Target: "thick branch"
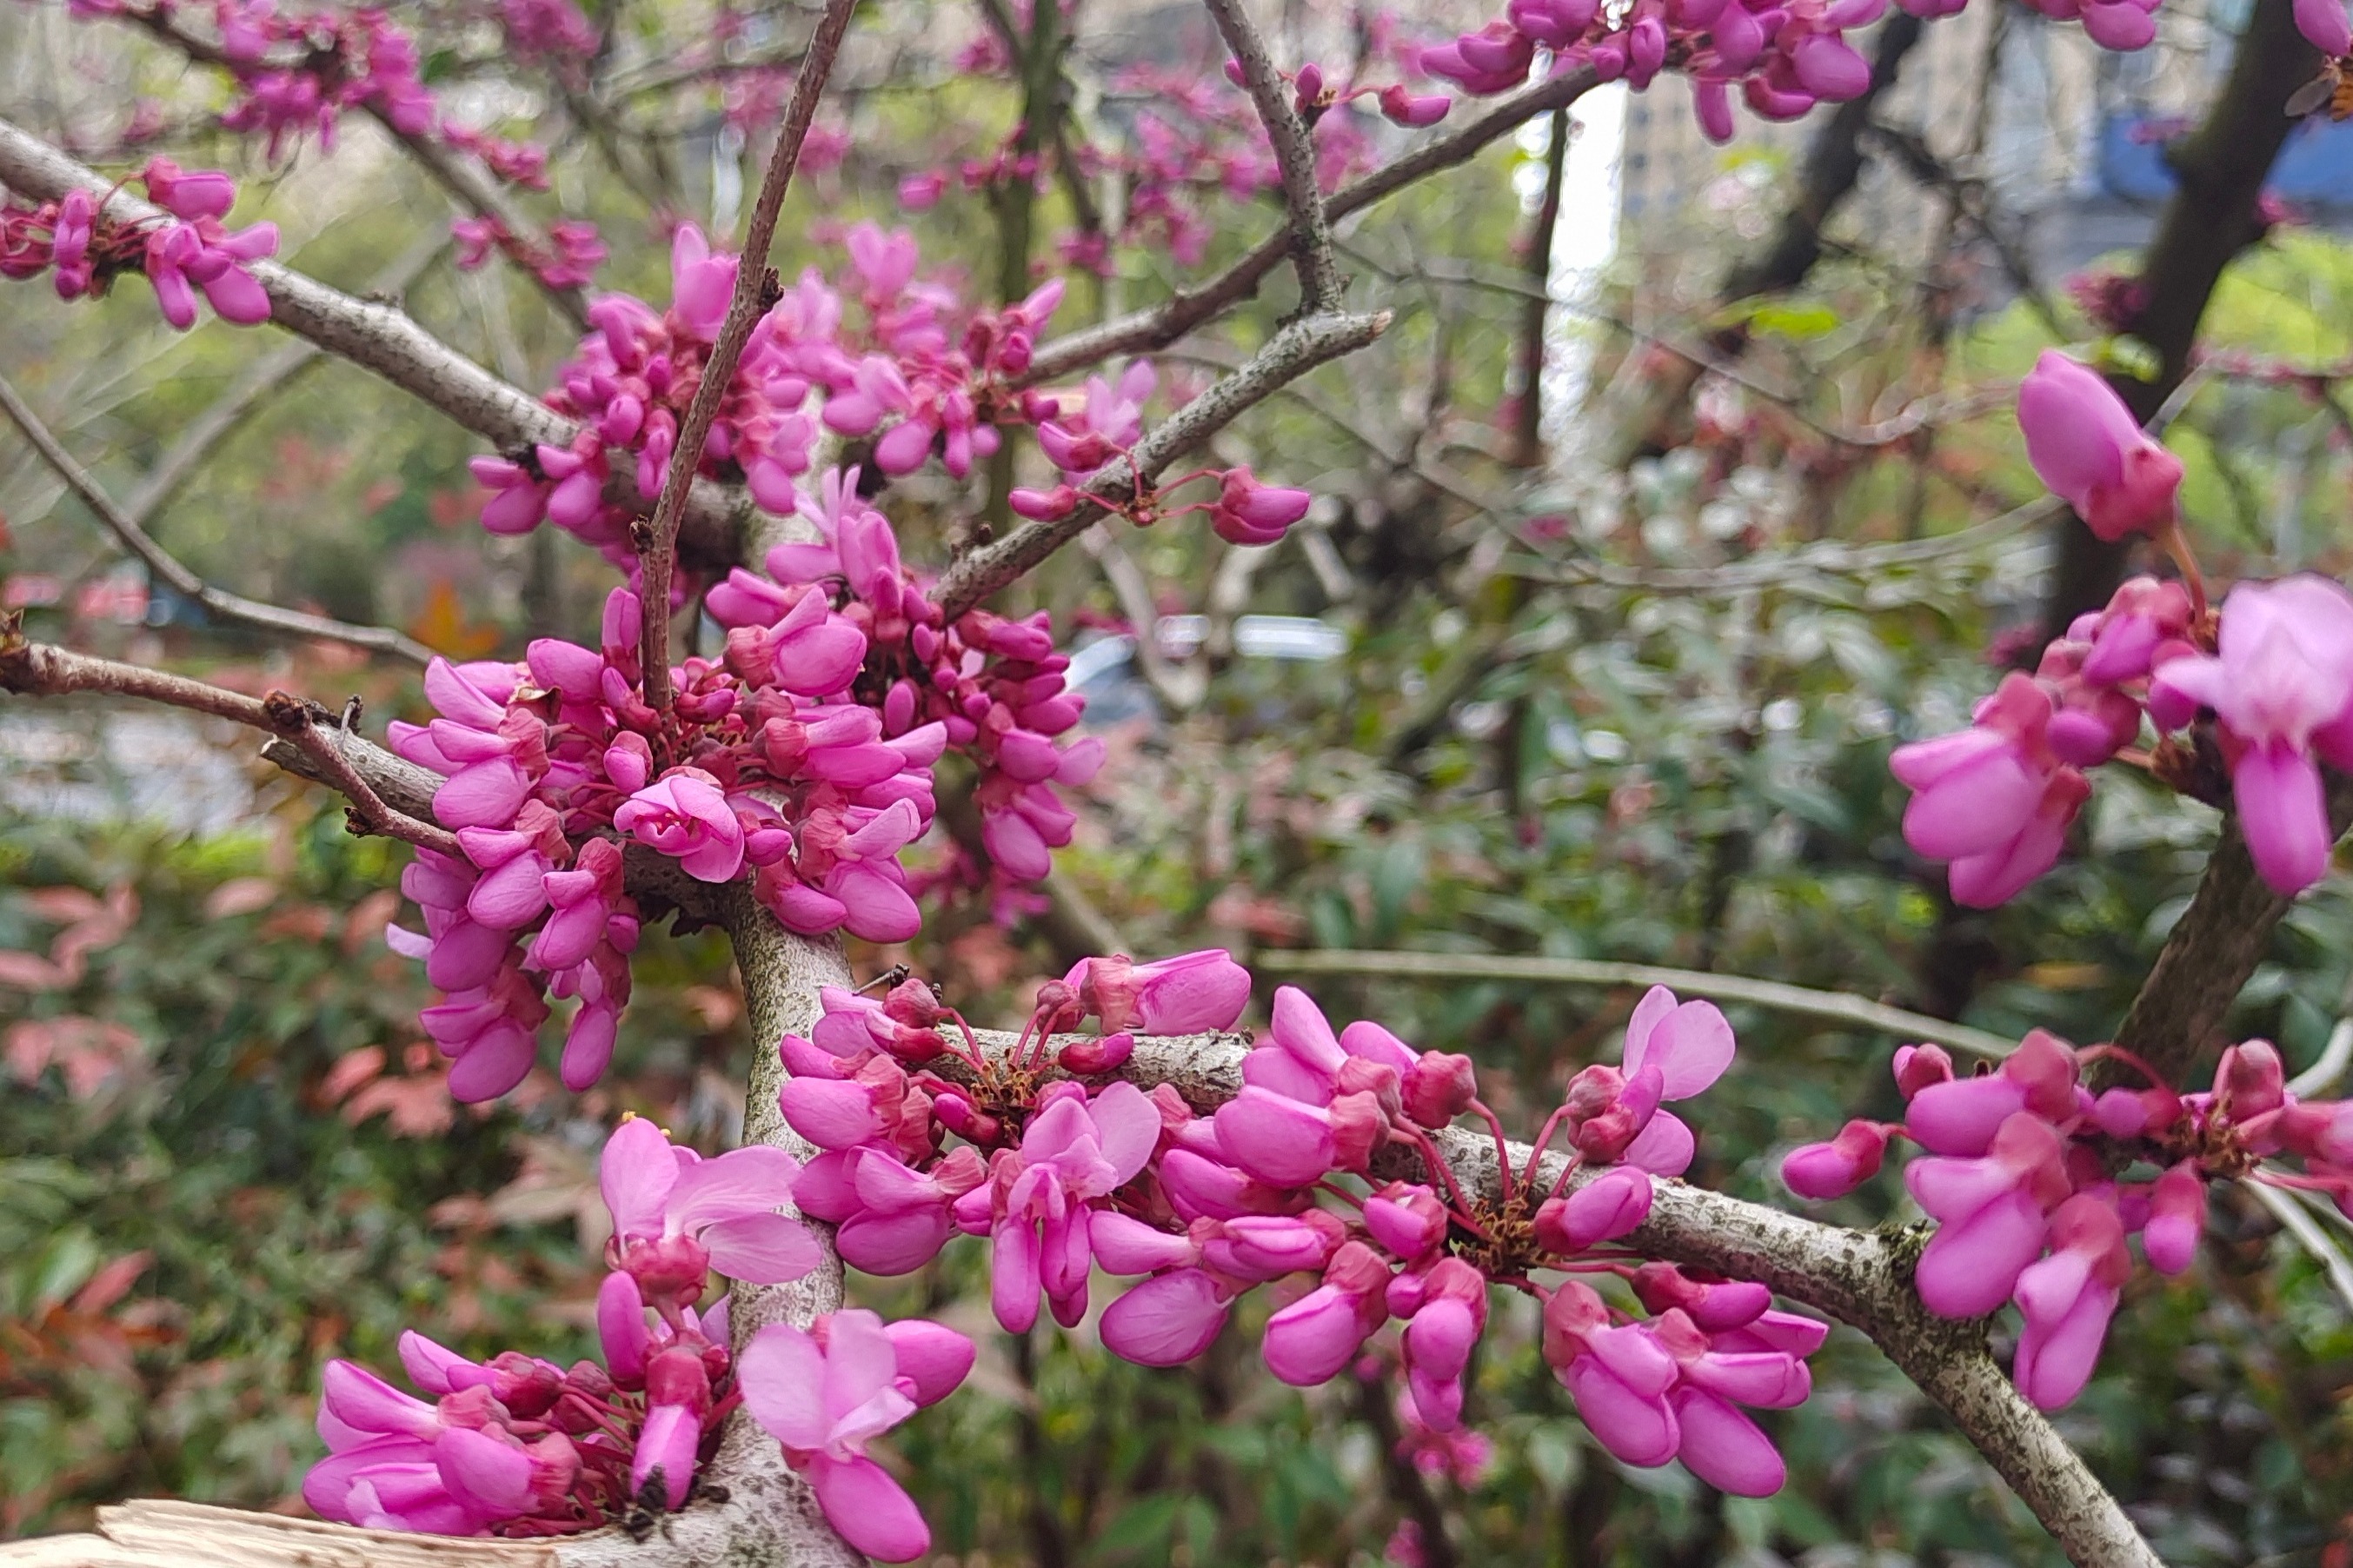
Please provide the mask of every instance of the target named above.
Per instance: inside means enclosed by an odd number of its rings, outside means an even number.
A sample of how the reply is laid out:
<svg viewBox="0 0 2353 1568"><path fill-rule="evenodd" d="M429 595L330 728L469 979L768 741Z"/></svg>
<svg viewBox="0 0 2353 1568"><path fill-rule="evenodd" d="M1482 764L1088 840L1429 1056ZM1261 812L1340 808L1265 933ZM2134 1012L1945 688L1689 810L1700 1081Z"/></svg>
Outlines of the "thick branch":
<svg viewBox="0 0 2353 1568"><path fill-rule="evenodd" d="M1131 496L1247 409L1313 368L1372 342L1388 326L1390 317L1383 312L1371 315L1317 315L1296 321L1275 334L1240 370L1214 384L1143 437L1129 457L1111 465L1087 486L1091 498L1060 519L1028 521L1003 538L972 552L955 563L940 584L939 598L951 620L1031 570L1110 510L1100 498Z"/></svg>
<svg viewBox="0 0 2353 1568"><path fill-rule="evenodd" d="M1040 346L1022 381L1025 385L1054 380L1110 356L1166 347L1229 307L1254 295L1261 281L1290 255L1289 230L1270 237L1224 271L1148 309L1055 340ZM1327 221L1335 223L1387 197L1432 174L1466 162L1531 118L1571 104L1599 81L1589 68L1581 68L1501 100L1486 111L1341 188L1324 201Z"/></svg>
<svg viewBox="0 0 2353 1568"><path fill-rule="evenodd" d="M807 1484L785 1464L780 1446L740 1409L730 1423L705 1478L727 1489L724 1502L695 1504L666 1522L659 1536L642 1544L613 1530L561 1542L556 1549L562 1568L693 1568L723 1563L744 1568L863 1568L865 1561L828 1526ZM819 1015L818 989L851 983L838 942L812 942L787 932L751 898L747 883L720 893L720 921L729 933L741 973L754 1047L742 1142L771 1144L806 1162L818 1152L785 1124L777 1101L785 1078L776 1043L786 1033L807 1034ZM823 1246L825 1260L814 1272L789 1285L737 1289L733 1294L732 1337L738 1347L769 1322L790 1322L802 1327L842 1305L842 1268L831 1247L831 1226L809 1222Z"/></svg>
<svg viewBox="0 0 2353 1568"><path fill-rule="evenodd" d="M1337 310L1345 286L1333 253L1328 218L1318 178L1313 137L1295 109L1293 89L1278 73L1264 40L1240 0L1204 0L1240 70L1243 84L1269 136L1280 173L1289 220L1291 255L1301 283L1303 313Z"/></svg>
<svg viewBox="0 0 2353 1568"><path fill-rule="evenodd" d="M2189 1089L2186 1075L2210 1046L2219 1044L2222 1026L2242 990L2269 950L2271 937L2293 902L2274 892L2256 871L2234 812L2229 812L2189 905L2177 921L2115 1037L2115 1042L2136 1053L2177 1089ZM2353 782L2337 776L2330 781L2329 811L2332 837L2342 836L2353 824ZM2091 1073L2095 1086L2109 1084L2114 1068L2104 1060Z"/></svg>
<svg viewBox="0 0 2353 1568"><path fill-rule="evenodd" d="M670 700L669 623L672 566L681 521L720 404L730 395L737 363L755 323L775 300L767 260L781 207L825 84L855 9L855 0L829 0L796 77L796 86L751 217L726 316L684 420L651 521L649 540L640 549L643 613L640 655L646 700L658 712L669 710Z"/></svg>
<svg viewBox="0 0 2353 1568"><path fill-rule="evenodd" d="M566 447L577 432L577 426L444 343L396 307L356 300L282 265L260 260L248 265L270 301L274 323L380 376L505 451L540 443ZM163 213L5 119L0 119L0 184L35 198L55 199L78 187L104 198L104 213L120 223L161 220ZM752 502L742 488L697 479L679 539L681 557L697 565L723 567L740 562L743 524ZM625 465L617 483L618 502L650 512L653 499L638 495Z"/></svg>
<svg viewBox="0 0 2353 1568"><path fill-rule="evenodd" d="M162 548L63 447L5 376L0 376L0 408L38 454L116 540L169 587L216 615L284 636L335 641L426 665L434 655L424 645L392 628L355 625L248 598L211 585Z"/></svg>
<svg viewBox="0 0 2353 1568"><path fill-rule="evenodd" d="M1628 1239L1643 1255L1767 1285L1785 1297L1829 1313L1862 1331L1947 1414L2027 1504L2079 1568L2162 1568L2121 1508L2041 1414L2024 1400L1986 1352L1984 1321L1956 1322L1934 1317L1919 1301L1909 1280L1920 1243L1918 1233L1871 1234L1832 1226L1671 1180L1659 1180L1651 1217ZM1232 1034L1141 1037L1117 1077L1147 1088L1168 1082L1198 1111L1208 1111L1239 1093L1248 1037ZM1487 1135L1457 1127L1440 1131L1434 1141L1462 1185L1494 1198L1501 1191L1496 1146ZM1377 1163L1376 1175L1423 1174L1418 1158L1393 1147L1394 1164ZM1000 1058L1014 1048L1018 1036L983 1031L982 1048ZM1538 1185L1549 1186L1567 1162L1549 1154L1538 1166ZM1514 1169L1525 1168L1530 1151L1514 1142L1505 1152ZM934 1068L954 1077L955 1058L945 1058ZM1574 1188L1599 1170L1570 1178Z"/></svg>

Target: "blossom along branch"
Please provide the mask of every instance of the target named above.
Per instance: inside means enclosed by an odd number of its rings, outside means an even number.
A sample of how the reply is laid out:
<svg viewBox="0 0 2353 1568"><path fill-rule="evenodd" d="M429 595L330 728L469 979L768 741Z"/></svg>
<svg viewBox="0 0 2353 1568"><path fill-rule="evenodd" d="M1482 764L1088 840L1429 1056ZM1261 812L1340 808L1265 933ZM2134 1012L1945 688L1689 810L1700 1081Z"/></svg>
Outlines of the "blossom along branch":
<svg viewBox="0 0 2353 1568"><path fill-rule="evenodd" d="M1128 455L1107 464L1086 486L1082 497L1059 516L1034 519L959 559L940 582L938 601L951 617L973 608L1030 571L1123 500L1141 490L1181 457L1198 448L1239 415L1306 372L1371 343L1389 325L1389 313L1312 315L1292 322L1267 341L1242 368L1215 384L1145 436Z"/></svg>
<svg viewBox="0 0 2353 1568"><path fill-rule="evenodd" d="M117 541L170 588L222 617L252 625L282 636L329 640L400 658L421 666L432 658L431 650L395 629L354 625L244 597L210 585L154 542L133 518L65 449L5 377L0 375L0 408L38 454Z"/></svg>
<svg viewBox="0 0 2353 1568"><path fill-rule="evenodd" d="M473 159L437 139L430 131L418 131L382 102L372 97L364 106L385 131L449 195L531 255L554 256L558 248L545 231L511 199ZM118 15L195 61L230 70L235 64L219 43L208 40L187 28L167 5L142 9L127 5ZM551 280L540 268L522 268L557 310L579 328L586 325L586 301L579 284Z"/></svg>
<svg viewBox="0 0 2353 1568"><path fill-rule="evenodd" d="M1324 199L1318 182L1315 150L1300 109L1314 95L1303 80L1295 91L1276 68L1261 35L1240 0L1204 0L1221 36L1234 57L1229 74L1238 73L1271 140L1280 171L1291 233L1290 248L1301 286L1303 313L1338 310L1345 288L1333 250Z"/></svg>
<svg viewBox="0 0 2353 1568"><path fill-rule="evenodd" d="M388 804L319 729L322 713L299 699L275 689L260 699L170 674L25 640L12 624L0 630L0 689L26 696L62 696L83 693L136 698L231 721L280 736L305 754L324 781L344 792L366 829L439 853L456 853L459 840L446 829Z"/></svg>
<svg viewBox="0 0 2353 1568"><path fill-rule="evenodd" d="M855 0L829 0L797 73L794 93L768 163L747 229L744 249L737 260L730 303L680 432L651 518L648 541L638 552L644 614L640 658L645 673L644 700L658 713L669 711L671 697L669 671L671 572L680 526L719 405L730 395L738 363L754 325L775 302L776 289L766 262L782 205L825 86L855 9Z"/></svg>
<svg viewBox="0 0 2353 1568"><path fill-rule="evenodd" d="M1739 976L1637 963L1524 955L1433 952L1264 949L1252 955L1252 966L1268 973L1289 975L1340 974L1453 981L1492 980L1609 987L1666 985L1678 992L1856 1026L1910 1041L1931 1041L1998 1060L2016 1048L2015 1043L1989 1032L1896 1007L1862 996Z"/></svg>
<svg viewBox="0 0 2353 1568"><path fill-rule="evenodd" d="M1115 355L1166 347L1235 304L1254 295L1261 282L1292 253L1289 228L1264 240L1225 270L1149 308L1040 344L1022 379L1029 385L1054 380ZM1430 174L1460 165L1530 119L1573 103L1600 81L1592 68L1581 66L1504 99L1480 116L1333 192L1323 204L1328 224L1372 205Z"/></svg>
<svg viewBox="0 0 2353 1568"><path fill-rule="evenodd" d="M540 443L561 448L578 435L579 425L459 353L396 307L357 300L284 266L257 260L247 267L267 297L269 321L375 374L501 448L525 448ZM153 221L165 215L5 119L0 119L0 186L54 201L77 189L105 198L100 210L124 222ZM740 559L743 520L751 503L743 489L697 479L679 540L681 556L717 570ZM625 505L649 510L652 500L620 474L614 480Z"/></svg>

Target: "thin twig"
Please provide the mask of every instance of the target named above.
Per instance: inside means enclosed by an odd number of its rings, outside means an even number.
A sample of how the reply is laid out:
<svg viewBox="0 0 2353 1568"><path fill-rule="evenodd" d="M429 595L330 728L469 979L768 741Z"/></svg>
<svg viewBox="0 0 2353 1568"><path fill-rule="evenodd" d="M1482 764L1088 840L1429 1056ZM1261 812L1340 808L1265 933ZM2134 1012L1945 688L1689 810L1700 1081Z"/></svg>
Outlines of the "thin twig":
<svg viewBox="0 0 2353 1568"><path fill-rule="evenodd" d="M215 614L284 636L335 641L426 665L434 656L429 648L395 629L355 625L251 599L210 585L159 545L64 448L5 376L0 376L0 408L38 454L119 542L172 589Z"/></svg>
<svg viewBox="0 0 2353 1568"><path fill-rule="evenodd" d="M1993 1058L2014 1051L2016 1043L1991 1033L1902 1009L1862 997L1763 980L1644 964L1562 958L1404 951L1261 950L1250 961L1253 968L1281 974L1358 974L1428 980L1495 980L1608 987L1664 985L1678 991L1852 1025L1914 1041L1930 1041Z"/></svg>
<svg viewBox="0 0 2353 1568"><path fill-rule="evenodd" d="M1301 282L1303 313L1337 310L1345 287L1332 248L1329 222L1317 176L1315 151L1311 134L1296 111L1292 87L1279 75L1261 36L1240 0L1204 0L1241 72L1243 84L1269 136L1281 176L1289 221L1291 255Z"/></svg>
<svg viewBox="0 0 2353 1568"><path fill-rule="evenodd" d="M943 579L938 595L950 620L1029 572L1111 510L1104 500L1134 494L1253 405L1314 367L1370 343L1388 326L1389 315L1381 312L1370 315L1324 314L1297 320L1274 335L1243 367L1191 401L1138 441L1130 456L1109 466L1087 485L1087 499L1062 518L1030 521L959 560Z"/></svg>
<svg viewBox="0 0 2353 1568"><path fill-rule="evenodd" d="M368 830L453 858L462 858L462 847L455 836L440 826L414 818L388 805L344 756L337 742L322 731L309 704L287 692L272 689L263 700L263 708L274 729L313 761L329 784L351 800L356 816ZM337 725L338 734L347 731L348 725Z"/></svg>
<svg viewBox="0 0 2353 1568"><path fill-rule="evenodd" d="M825 85L855 8L855 0L829 0L797 74L796 86L753 212L741 255L730 307L684 421L639 553L643 607L640 655L646 702L658 712L667 711L670 702L669 628L670 585L679 531L712 425L731 387L735 368L755 322L773 302L767 259L781 206Z"/></svg>
<svg viewBox="0 0 2353 1568"><path fill-rule="evenodd" d="M24 640L12 626L0 628L0 689L26 696L50 697L84 693L132 697L236 722L282 738L300 749L327 783L352 801L370 830L455 857L462 852L453 834L388 804L378 790L357 773L338 744L318 731L318 716L299 698L276 690L260 699L181 676Z"/></svg>
<svg viewBox="0 0 2353 1568"><path fill-rule="evenodd" d="M1150 308L1041 344L1020 383L1026 385L1058 380L1084 366L1113 355L1165 347L1229 306L1253 295L1261 280L1291 254L1289 228L1266 239L1222 272ZM1327 222L1334 223L1381 201L1431 174L1462 163L1528 120L1572 103L1599 83L1591 67L1582 67L1496 101L1487 111L1334 192L1323 204Z"/></svg>

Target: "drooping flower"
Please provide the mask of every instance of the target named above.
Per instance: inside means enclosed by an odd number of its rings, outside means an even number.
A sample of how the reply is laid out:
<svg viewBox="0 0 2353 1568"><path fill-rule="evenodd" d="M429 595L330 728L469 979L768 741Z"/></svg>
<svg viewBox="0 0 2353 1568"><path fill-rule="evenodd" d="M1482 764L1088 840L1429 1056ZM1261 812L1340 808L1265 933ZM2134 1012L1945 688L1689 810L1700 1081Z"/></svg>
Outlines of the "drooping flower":
<svg viewBox="0 0 2353 1568"><path fill-rule="evenodd" d="M2048 487L2075 510L2099 538L2113 542L2132 532L2160 533L2172 527L2182 469L2179 460L2143 432L2113 388L2096 373L2056 351L2045 351L2021 385L2017 414L2034 470Z"/></svg>
<svg viewBox="0 0 2353 1568"><path fill-rule="evenodd" d="M2340 768L2353 766L2353 595L2327 577L2300 574L2268 584L2242 583L2232 588L2222 605L2218 655L2173 658L2158 669L2150 684L2150 710L2162 728L2178 728L2202 708L2213 710L2221 724L2240 822L2257 868L2275 891L2292 897L2325 875L2331 840L2317 759Z"/></svg>
<svg viewBox="0 0 2353 1568"><path fill-rule="evenodd" d="M856 1549L887 1563L911 1562L929 1552L931 1534L918 1507L893 1478L866 1454L869 1443L960 1384L975 1356L970 1341L934 1323L883 1323L874 1313L849 1309L820 1319L811 1332L784 1322L765 1326L742 1349L738 1374L746 1407L763 1429L782 1445L788 1464L807 1476L828 1522Z"/></svg>

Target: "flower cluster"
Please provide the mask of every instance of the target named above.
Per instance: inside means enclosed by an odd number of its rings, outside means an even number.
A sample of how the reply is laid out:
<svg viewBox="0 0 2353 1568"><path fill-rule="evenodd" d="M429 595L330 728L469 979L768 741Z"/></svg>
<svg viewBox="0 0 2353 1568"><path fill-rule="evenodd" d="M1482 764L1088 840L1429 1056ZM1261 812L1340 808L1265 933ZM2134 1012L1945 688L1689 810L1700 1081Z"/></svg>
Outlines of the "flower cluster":
<svg viewBox="0 0 2353 1568"><path fill-rule="evenodd" d="M596 1313L604 1362L581 1361L568 1370L512 1351L477 1363L412 1331L400 1337L399 1358L422 1399L344 1360L328 1363L317 1423L331 1453L305 1477L304 1499L322 1517L352 1524L445 1534L542 1538L684 1507L729 1415L740 1404L783 1445L788 1463L807 1475L827 1515L854 1545L890 1561L908 1561L928 1549L928 1533L910 1500L864 1452L865 1443L957 1387L974 1361L974 1345L961 1334L921 1320L883 1325L871 1312L841 1311L818 1320L809 1331L773 1324L732 1352L726 1298L700 1306L712 1269L741 1284L776 1285L802 1277L819 1260L819 1246L799 1222L776 1211L790 1199L799 1167L781 1151L754 1145L705 1161L648 1121L627 1119L603 1152L599 1182L615 1226Z"/></svg>
<svg viewBox="0 0 2353 1568"><path fill-rule="evenodd" d="M886 739L874 709L844 699L867 654L867 637L813 585L775 590L769 624L738 627L722 661L691 658L675 671L676 700L665 713L647 708L638 692L639 602L625 589L610 595L598 651L548 638L532 644L524 663L432 664L425 689L441 716L424 727L396 723L390 740L401 756L446 776L433 801L436 818L457 832L463 859L422 849L403 876L403 889L424 910L427 932L388 931L395 949L426 961L428 980L449 994L421 1021L452 1057L451 1093L470 1101L506 1093L530 1070L547 994L579 999L565 1047L561 1077L575 1089L596 1081L610 1057L640 919L622 883L622 841L643 843L702 882L724 883L753 868L756 895L792 930L812 935L843 928L873 941L905 940L921 923L896 856L924 831L934 807L931 767L945 745L944 725L914 726Z"/></svg>
<svg viewBox="0 0 2353 1568"><path fill-rule="evenodd" d="M1028 367L1030 346L1061 295L1051 283L1018 305L956 322L954 295L917 279L913 240L861 223L849 234L849 256L869 331L846 336L843 297L811 268L754 326L700 463L709 478L744 481L761 508L788 517L802 504L794 480L809 471L820 426L849 438L877 435L872 460L884 474L912 473L938 447L947 468L960 477L998 447L997 416L1021 416L1000 383ZM631 470L641 494L658 494L683 417L731 303L739 258L712 251L699 228L682 224L673 238L671 305L662 312L627 294L605 294L589 310L595 331L561 372L548 405L582 424L571 446L473 460L475 476L494 493L482 516L485 526L500 533L525 532L544 519L583 538L626 569L635 559L626 539L630 510L604 498L615 454L635 454Z"/></svg>
<svg viewBox="0 0 2353 1568"><path fill-rule="evenodd" d="M1715 1007L1652 990L1630 1020L1623 1065L1585 1068L1525 1156L1506 1146L1468 1058L1413 1048L1369 1020L1336 1033L1303 993L1278 990L1269 1033L1243 1059L1240 1092L1203 1116L1166 1083L1148 1093L1124 1080L1094 1089L1059 1074L1102 1075L1129 1059L1136 1030L1170 1034L1229 1026L1249 996L1249 977L1220 951L1146 963L1092 958L1040 991L1037 1010L1009 1054L993 1055L918 981L906 981L880 1001L831 989L812 1037L784 1039L786 1120L821 1150L795 1190L805 1213L834 1222L843 1258L878 1275L917 1269L958 1232L990 1238L992 1306L1008 1331L1028 1331L1043 1307L1067 1326L1088 1311L1091 1270L1143 1278L1101 1314L1105 1346L1141 1365L1176 1365L1205 1351L1250 1289L1291 1278L1303 1283L1265 1323L1261 1354L1275 1376L1299 1386L1322 1384L1356 1363L1372 1335L1397 1319L1407 1387L1421 1432L1451 1435L1462 1426L1465 1374L1496 1285L1520 1289L1543 1302L1545 1353L1598 1438L1626 1463L1653 1467L1678 1458L1711 1485L1750 1495L1777 1489L1784 1468L1770 1441L1740 1407L1783 1407L1803 1401L1824 1325L1771 1310L1768 1290L1641 1260L1623 1244L1650 1213L1653 1177L1684 1171L1695 1150L1690 1128L1662 1105L1700 1094L1730 1065L1735 1040ZM1465 1113L1488 1125L1502 1162L1498 1192L1467 1192L1438 1141ZM1384 1173L1399 1154L1415 1161L1436 1185ZM1543 1149L1558 1136L1570 1156L1540 1176ZM1099 1033L1060 1035L1092 1016Z"/></svg>
<svg viewBox="0 0 2353 1568"><path fill-rule="evenodd" d="M78 187L58 201L31 205L10 200L0 205L0 276L23 280L51 271L58 294L65 300L105 294L114 279L136 269L147 276L165 320L184 331L195 323L199 290L223 320L248 326L269 319L269 300L246 264L274 255L280 241L276 225L265 222L232 232L221 222L235 204L236 187L227 175L216 171L185 171L166 158L156 157L136 177L165 216L129 223L103 214L98 195Z"/></svg>
<svg viewBox="0 0 2353 1568"><path fill-rule="evenodd" d="M1846 37L1880 20L1888 0L1632 0L1632 4L1605 5L1599 0L1510 0L1504 17L1423 53L1421 66L1475 95L1504 93L1527 83L1543 47L1554 71L1587 65L1604 81L1624 80L1636 90L1645 89L1662 69L1673 68L1690 80L1698 123L1709 138L1722 143L1735 133L1731 92L1736 84L1750 110L1766 121L1793 121L1821 102L1856 99L1870 86L1870 63ZM2134 50L2154 41L2156 0L2035 0L2035 8L2054 20L2078 20L2094 41L2110 49ZM1952 16L1965 8L1968 0L1897 0L1904 9L1926 18Z"/></svg>
<svg viewBox="0 0 2353 1568"><path fill-rule="evenodd" d="M2105 539L2150 533L2184 565L2184 581L2134 577L2048 646L2033 677L2013 672L1978 709L1971 729L1897 748L1890 765L1914 795L1905 816L1905 837L1920 855L1947 862L1955 899L1978 907L2003 902L2052 867L2090 787L2083 770L2116 758L2139 763L2174 786L2219 799L2224 779L2209 777L2196 732L2209 732L2256 868L2277 892L2293 897L2326 874L2331 840L2319 763L2353 771L2353 595L2335 581L2311 574L2234 585L2215 613L2175 521L2180 463L2144 434L2104 380L2064 356L2046 353L2021 391L2020 416L2036 472ZM2144 717L2161 737L2196 731L2138 753Z"/></svg>
<svg viewBox="0 0 2353 1568"><path fill-rule="evenodd" d="M432 137L477 158L500 180L544 191L547 149L442 121L438 103L419 75L420 55L414 37L379 7L280 13L272 0L217 0L213 8L217 41L208 42L182 31L169 4L142 7L119 0L71 0L70 10L79 20L123 15L148 21L195 58L224 67L236 85L236 96L219 118L225 129L266 137L266 155L274 162L293 143L312 132L331 151L340 118L355 108L375 111L396 135L413 139ZM547 247L528 245L489 214L453 222L461 270L477 267L494 247L558 289L584 286L606 255L593 225L571 220L552 226ZM597 47L595 31L569 0L504 0L500 16L520 54L584 58Z"/></svg>
<svg viewBox="0 0 2353 1568"><path fill-rule="evenodd" d="M1783 1180L1802 1197L1841 1196L1878 1172L1891 1138L1907 1137L1927 1153L1905 1167L1905 1187L1939 1226L1918 1258L1915 1283L1926 1306L1948 1319L1977 1318L2014 1300L2023 1320L2012 1372L2020 1390L2045 1410L2070 1404L2087 1382L2132 1264L2126 1238L2138 1235L2148 1264L2168 1276L2189 1268L2206 1218L2208 1183L2228 1177L2320 1193L2353 1215L2353 1102L2301 1102L2285 1088L2280 1055L2268 1041L2248 1040L2224 1051L2208 1092L2179 1094L2142 1060L2113 1045L2076 1049L2038 1029L1992 1072L1959 1079L1947 1053L1933 1044L1903 1047L1894 1058L1895 1080L1908 1105L1900 1124L1851 1121L1833 1140L1795 1150L1783 1163ZM2105 1058L2137 1078L2140 1086L2092 1090L2084 1068ZM2284 1154L2297 1158L2301 1171L2265 1163Z"/></svg>

